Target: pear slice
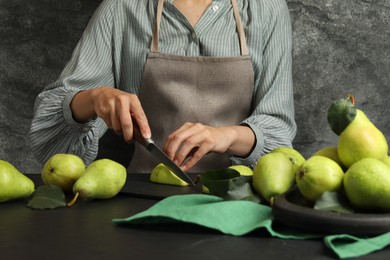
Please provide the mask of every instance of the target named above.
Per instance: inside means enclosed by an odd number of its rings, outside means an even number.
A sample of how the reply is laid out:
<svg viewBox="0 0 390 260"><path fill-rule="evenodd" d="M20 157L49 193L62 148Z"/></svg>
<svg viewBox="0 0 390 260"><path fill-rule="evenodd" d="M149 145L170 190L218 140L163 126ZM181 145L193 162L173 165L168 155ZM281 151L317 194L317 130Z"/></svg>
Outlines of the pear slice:
<svg viewBox="0 0 390 260"><path fill-rule="evenodd" d="M171 171L162 163L160 163L153 169L150 175L150 181L156 183L172 185L181 186L188 186L189 184L178 177Z"/></svg>
<svg viewBox="0 0 390 260"><path fill-rule="evenodd" d="M253 176L253 170L249 167L245 165L234 165L227 167L234 170L235 170L239 172L241 176Z"/></svg>

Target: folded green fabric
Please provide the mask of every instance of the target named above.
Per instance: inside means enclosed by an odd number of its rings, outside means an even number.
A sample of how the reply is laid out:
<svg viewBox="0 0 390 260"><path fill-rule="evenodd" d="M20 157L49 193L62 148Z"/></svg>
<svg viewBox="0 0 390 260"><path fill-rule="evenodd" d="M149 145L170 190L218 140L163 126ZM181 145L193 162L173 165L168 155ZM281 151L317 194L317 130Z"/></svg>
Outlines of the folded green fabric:
<svg viewBox="0 0 390 260"><path fill-rule="evenodd" d="M219 197L205 194L194 194L192 195L180 195L172 196L160 201L153 206L146 210L130 217L121 219L113 219L113 222L119 225L130 224L146 224L159 223L182 222L195 224L219 231L223 233L238 236L244 235L259 228L264 228L274 237L289 239L304 239L323 238L326 246L332 250L341 258L355 257L367 254L382 249L390 244L390 232L373 238L358 238L345 234L326 236L319 234L310 234L292 230L284 231L276 230L273 226L273 217L271 208L264 205L248 201L237 200L231 201L226 201Z"/></svg>
<svg viewBox="0 0 390 260"><path fill-rule="evenodd" d="M324 241L328 248L334 251L341 259L362 256L370 253L384 248L390 244L390 232L374 237L368 238L360 238L344 234L336 235L330 235L325 237Z"/></svg>
<svg viewBox="0 0 390 260"><path fill-rule="evenodd" d="M125 219L114 219L113 221L118 224L129 223L133 224L142 223L164 223L178 221L196 224L221 231L223 233L238 236L243 235L259 227L269 227L272 222L272 213L271 209L261 205L247 201L224 201L220 197L208 195L175 195L161 201L145 211Z"/></svg>

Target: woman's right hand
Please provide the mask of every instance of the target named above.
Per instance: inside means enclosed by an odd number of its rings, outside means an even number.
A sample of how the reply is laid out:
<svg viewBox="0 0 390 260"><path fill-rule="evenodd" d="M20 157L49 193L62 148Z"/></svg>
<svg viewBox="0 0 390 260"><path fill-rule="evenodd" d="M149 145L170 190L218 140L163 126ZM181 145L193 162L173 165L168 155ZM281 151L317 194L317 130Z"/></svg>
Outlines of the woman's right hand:
<svg viewBox="0 0 390 260"><path fill-rule="evenodd" d="M114 130L117 134L121 134L128 143L133 140L133 119L137 123L144 138L151 138L151 131L145 114L137 95L129 93L110 87L98 87L100 88L91 89L79 92L74 97L70 105L75 121L84 122L96 116L100 117L106 124L110 128Z"/></svg>

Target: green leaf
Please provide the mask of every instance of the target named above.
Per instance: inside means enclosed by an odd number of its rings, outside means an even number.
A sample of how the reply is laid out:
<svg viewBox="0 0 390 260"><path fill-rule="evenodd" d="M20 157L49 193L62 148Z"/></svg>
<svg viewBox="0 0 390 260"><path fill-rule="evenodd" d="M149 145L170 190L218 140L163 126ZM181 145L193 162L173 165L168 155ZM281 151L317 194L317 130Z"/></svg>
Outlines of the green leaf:
<svg viewBox="0 0 390 260"><path fill-rule="evenodd" d="M229 180L229 188L226 195L222 198L225 200L244 200L251 201L256 203L260 203L261 202L261 198L257 194L253 192L253 189L251 185L252 180L252 176L240 176L240 177L233 179Z"/></svg>
<svg viewBox="0 0 390 260"><path fill-rule="evenodd" d="M344 130L355 118L357 113L356 109L351 101L350 97L347 98L338 100L332 103L328 111L327 119L330 126L332 130L335 134L340 135Z"/></svg>
<svg viewBox="0 0 390 260"><path fill-rule="evenodd" d="M354 210L350 205L347 198L340 192L328 192L330 191L323 193L321 197L315 202L314 209L326 211L329 211L341 213L354 213Z"/></svg>
<svg viewBox="0 0 390 260"><path fill-rule="evenodd" d="M66 203L65 196L64 192L62 191L60 187L52 185L44 185L39 187L38 187L31 196L31 198L28 202L27 206L30 208L35 209L53 209L61 207L66 207Z"/></svg>

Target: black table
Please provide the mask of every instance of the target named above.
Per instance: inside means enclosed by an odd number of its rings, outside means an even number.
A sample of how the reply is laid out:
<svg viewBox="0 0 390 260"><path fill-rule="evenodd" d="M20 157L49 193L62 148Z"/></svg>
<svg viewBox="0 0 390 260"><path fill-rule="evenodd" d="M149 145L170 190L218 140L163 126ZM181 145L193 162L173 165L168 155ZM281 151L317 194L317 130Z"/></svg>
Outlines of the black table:
<svg viewBox="0 0 390 260"><path fill-rule="evenodd" d="M116 226L110 221L114 218L120 218L127 217L147 209L159 201L119 194L116 197L108 200L80 201L71 207L51 210L34 210L26 207L26 200L14 201L0 204L0 259L4 260L13 259L178 259L286 259L335 259L336 255L326 247L322 240L288 240L272 238L265 229L260 229L241 237L236 237L222 234L218 232L195 225L182 223L178 224L167 224L127 226ZM390 248L386 249L360 258L362 259L387 259L390 255ZM40 175L29 175L40 186Z"/></svg>

